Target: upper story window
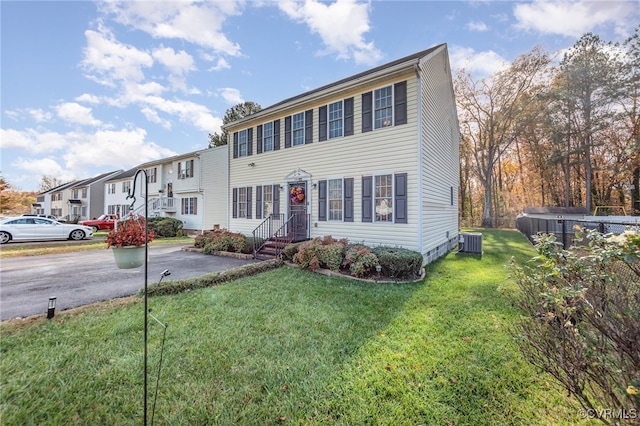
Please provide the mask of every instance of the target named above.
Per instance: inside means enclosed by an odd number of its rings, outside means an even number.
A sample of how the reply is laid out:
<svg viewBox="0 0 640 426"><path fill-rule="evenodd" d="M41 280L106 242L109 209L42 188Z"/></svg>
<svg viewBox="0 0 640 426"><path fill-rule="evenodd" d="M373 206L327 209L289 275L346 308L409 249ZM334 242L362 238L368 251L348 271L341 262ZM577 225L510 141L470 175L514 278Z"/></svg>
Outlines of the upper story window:
<svg viewBox="0 0 640 426"><path fill-rule="evenodd" d="M262 150L263 152L272 151L274 148L274 131L273 122L268 122L263 125L263 129Z"/></svg>
<svg viewBox="0 0 640 426"><path fill-rule="evenodd" d="M363 133L377 129L404 124L408 123L407 114L407 82L403 81L397 83L368 92L362 94L361 117Z"/></svg>
<svg viewBox="0 0 640 426"><path fill-rule="evenodd" d="M78 197L78 195L79 193L77 189L73 189L75 190L72 190L72 197L70 198L77 199Z"/></svg>
<svg viewBox="0 0 640 426"><path fill-rule="evenodd" d="M116 192L116 184L114 183L107 185L107 193L110 194L115 194Z"/></svg>
<svg viewBox="0 0 640 426"><path fill-rule="evenodd" d="M184 179L194 177L194 161L193 159L182 162L178 162L178 179Z"/></svg>
<svg viewBox="0 0 640 426"><path fill-rule="evenodd" d="M378 129L379 128L391 126L392 122L393 108L393 95L392 86L388 86L374 91L374 128Z"/></svg>
<svg viewBox="0 0 640 426"><path fill-rule="evenodd" d="M131 182L129 181L123 181L122 184L122 193L126 193L128 194L130 190L130 186Z"/></svg>
<svg viewBox="0 0 640 426"><path fill-rule="evenodd" d="M82 199L87 198L88 187L87 189L86 187L82 189Z"/></svg>
<svg viewBox="0 0 640 426"><path fill-rule="evenodd" d="M239 132L238 133L238 156L241 157L247 156L248 150L248 142L247 131L246 129Z"/></svg>
<svg viewBox="0 0 640 426"><path fill-rule="evenodd" d="M293 138L293 146L299 145L303 145L305 142L305 114L303 113L293 114L292 122Z"/></svg>
<svg viewBox="0 0 640 426"><path fill-rule="evenodd" d="M329 139L343 136L343 101L339 101L329 105L328 111L329 133Z"/></svg>
<svg viewBox="0 0 640 426"><path fill-rule="evenodd" d="M157 168L153 167L155 168L146 169L148 183L155 183L157 180Z"/></svg>

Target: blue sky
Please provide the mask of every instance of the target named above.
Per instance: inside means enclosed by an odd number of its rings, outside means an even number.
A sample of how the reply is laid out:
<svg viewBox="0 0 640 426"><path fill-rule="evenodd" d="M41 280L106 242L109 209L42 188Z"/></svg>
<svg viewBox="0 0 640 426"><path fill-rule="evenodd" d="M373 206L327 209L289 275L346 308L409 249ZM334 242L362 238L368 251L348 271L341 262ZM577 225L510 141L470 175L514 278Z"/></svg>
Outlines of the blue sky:
<svg viewBox="0 0 640 426"><path fill-rule="evenodd" d="M66 181L87 178L107 171L131 168L141 163L207 147L210 132L219 131L226 110L240 102L252 101L266 107L287 98L442 43L447 43L454 72L463 67L481 79L539 44L551 52L563 52L586 32L595 32L607 41L623 41L640 21L639 1L367 1L344 0L326 1L123 1L96 2L80 1L0 1L1 26L0 147L2 177L21 190L36 190L44 174Z"/></svg>

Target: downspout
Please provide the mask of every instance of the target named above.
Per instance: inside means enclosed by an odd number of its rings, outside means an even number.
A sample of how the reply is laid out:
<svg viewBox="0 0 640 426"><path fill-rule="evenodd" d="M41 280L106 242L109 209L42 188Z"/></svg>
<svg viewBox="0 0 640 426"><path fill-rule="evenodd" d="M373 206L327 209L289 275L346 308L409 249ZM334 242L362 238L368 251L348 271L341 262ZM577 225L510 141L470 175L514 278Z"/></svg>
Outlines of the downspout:
<svg viewBox="0 0 640 426"><path fill-rule="evenodd" d="M418 252L422 254L424 245L423 236L424 236L423 211L423 201L422 196L423 182L422 147L423 140L422 137L422 126L423 122L422 105L422 91L419 61L414 64L414 70L416 74L417 82L417 124L417 166L418 174L417 179L418 185L418 210L417 214L418 218ZM425 260L423 254L423 261Z"/></svg>

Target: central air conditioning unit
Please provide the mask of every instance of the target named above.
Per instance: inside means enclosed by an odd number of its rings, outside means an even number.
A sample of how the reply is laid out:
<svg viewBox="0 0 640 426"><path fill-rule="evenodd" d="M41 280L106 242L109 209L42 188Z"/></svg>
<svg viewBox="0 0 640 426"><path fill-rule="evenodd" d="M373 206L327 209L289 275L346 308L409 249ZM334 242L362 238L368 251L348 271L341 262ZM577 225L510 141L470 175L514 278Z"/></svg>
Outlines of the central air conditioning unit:
<svg viewBox="0 0 640 426"><path fill-rule="evenodd" d="M482 233L461 233L459 236L459 252L468 253L482 254Z"/></svg>

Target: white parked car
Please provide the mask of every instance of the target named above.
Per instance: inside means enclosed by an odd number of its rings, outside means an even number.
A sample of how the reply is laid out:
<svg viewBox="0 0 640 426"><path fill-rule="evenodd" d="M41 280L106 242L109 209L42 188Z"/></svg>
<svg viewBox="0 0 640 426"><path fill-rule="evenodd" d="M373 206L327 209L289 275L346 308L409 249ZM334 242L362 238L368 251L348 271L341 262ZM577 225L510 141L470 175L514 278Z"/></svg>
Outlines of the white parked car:
<svg viewBox="0 0 640 426"><path fill-rule="evenodd" d="M55 240L81 240L93 236L93 228L76 224L71 224L61 223L55 220L40 217L24 216L23 217L11 218L0 221L0 244L4 244L10 241L32 241Z"/></svg>

